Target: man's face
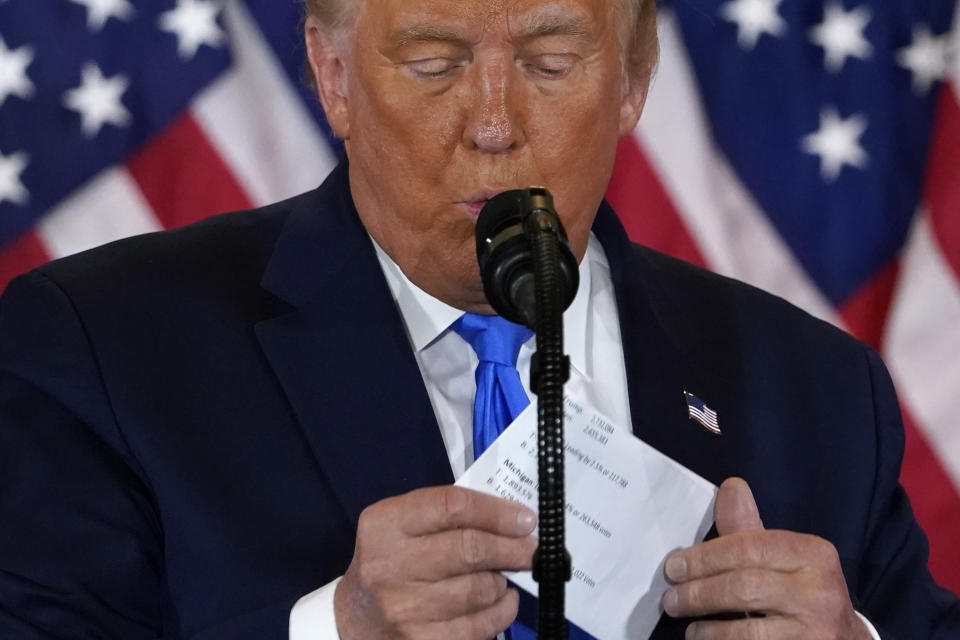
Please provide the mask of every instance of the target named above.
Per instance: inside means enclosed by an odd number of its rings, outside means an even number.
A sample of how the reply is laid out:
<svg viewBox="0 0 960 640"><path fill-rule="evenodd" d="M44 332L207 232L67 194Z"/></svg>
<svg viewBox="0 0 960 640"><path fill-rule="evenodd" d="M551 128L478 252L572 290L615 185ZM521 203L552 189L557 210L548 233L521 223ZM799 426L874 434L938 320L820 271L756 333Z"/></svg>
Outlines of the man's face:
<svg viewBox="0 0 960 640"><path fill-rule="evenodd" d="M617 140L634 128L646 89L646 78L628 83L622 69L614 0L361 0L353 36L342 48L325 43L308 21L308 47L329 121L347 148L352 193L365 227L415 284L448 304L471 311L488 311L476 262L474 231L476 217L486 200L504 190L540 185L550 189L578 260L586 249L589 229L611 173Z"/></svg>

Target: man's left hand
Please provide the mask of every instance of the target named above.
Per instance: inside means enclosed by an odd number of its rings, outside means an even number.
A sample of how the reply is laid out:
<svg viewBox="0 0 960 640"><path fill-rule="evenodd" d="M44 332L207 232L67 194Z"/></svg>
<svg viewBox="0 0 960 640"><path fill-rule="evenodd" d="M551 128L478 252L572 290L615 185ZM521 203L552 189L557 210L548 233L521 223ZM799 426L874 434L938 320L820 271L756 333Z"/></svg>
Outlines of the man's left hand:
<svg viewBox="0 0 960 640"><path fill-rule="evenodd" d="M746 619L697 621L689 625L686 634L688 640L802 639L807 640L870 640L870 633L856 614L851 603L837 552L833 545L820 537L787 531L765 530L750 488L741 478L729 478L720 487L716 498L715 517L719 537L674 553L667 559L666 574L675 586L665 594L663 601L666 612L673 617L695 617L734 612L747 613Z"/></svg>

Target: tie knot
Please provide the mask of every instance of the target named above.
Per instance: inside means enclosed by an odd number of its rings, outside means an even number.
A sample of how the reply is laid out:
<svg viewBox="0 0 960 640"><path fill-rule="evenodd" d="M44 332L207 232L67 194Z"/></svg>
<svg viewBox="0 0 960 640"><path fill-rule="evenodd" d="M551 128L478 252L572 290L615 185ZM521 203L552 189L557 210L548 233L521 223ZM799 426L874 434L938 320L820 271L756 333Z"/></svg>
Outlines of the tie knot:
<svg viewBox="0 0 960 640"><path fill-rule="evenodd" d="M472 346L481 362L491 362L515 368L520 348L534 333L528 328L511 322L496 315L482 315L466 313L452 325L452 329Z"/></svg>

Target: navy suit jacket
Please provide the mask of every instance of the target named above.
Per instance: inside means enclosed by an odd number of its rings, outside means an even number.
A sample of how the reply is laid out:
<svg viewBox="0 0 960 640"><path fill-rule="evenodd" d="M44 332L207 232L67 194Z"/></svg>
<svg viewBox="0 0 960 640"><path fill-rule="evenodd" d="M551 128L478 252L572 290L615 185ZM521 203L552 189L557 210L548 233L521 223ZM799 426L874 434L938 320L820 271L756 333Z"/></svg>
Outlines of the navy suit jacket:
<svg viewBox="0 0 960 640"><path fill-rule="evenodd" d="M297 598L343 573L352 557L356 522L363 508L387 496L453 481L440 432L399 315L350 195L343 165L317 191L262 209L216 217L183 229L133 238L47 265L13 281L0 302L0 638L286 638L289 609ZM609 258L620 317L634 431L641 439L715 483L736 474L751 482L766 526L815 533L836 544L855 605L879 626L884 639L960 638L960 611L954 596L935 587L925 567L927 547L897 480L904 437L894 390L880 360L870 349L779 299L630 243L609 206L603 204L593 227ZM683 390L694 392L719 412L723 435L718 437L688 419ZM653 638L682 638L683 624L664 618Z"/></svg>

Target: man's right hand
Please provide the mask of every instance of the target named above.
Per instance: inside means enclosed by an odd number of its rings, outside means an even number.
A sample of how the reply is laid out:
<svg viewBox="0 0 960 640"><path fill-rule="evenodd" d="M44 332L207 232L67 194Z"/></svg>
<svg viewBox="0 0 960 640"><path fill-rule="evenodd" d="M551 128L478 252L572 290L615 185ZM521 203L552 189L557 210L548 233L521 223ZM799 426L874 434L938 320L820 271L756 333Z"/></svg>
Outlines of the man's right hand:
<svg viewBox="0 0 960 640"><path fill-rule="evenodd" d="M342 640L414 638L459 638L480 640L494 637L516 618L519 596L515 589L508 589L500 570L529 570L537 541L529 536L535 526L535 515L528 509L513 502L455 486L445 486L417 490L372 504L360 514L354 556L335 592L334 604L338 630Z"/></svg>

